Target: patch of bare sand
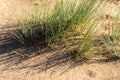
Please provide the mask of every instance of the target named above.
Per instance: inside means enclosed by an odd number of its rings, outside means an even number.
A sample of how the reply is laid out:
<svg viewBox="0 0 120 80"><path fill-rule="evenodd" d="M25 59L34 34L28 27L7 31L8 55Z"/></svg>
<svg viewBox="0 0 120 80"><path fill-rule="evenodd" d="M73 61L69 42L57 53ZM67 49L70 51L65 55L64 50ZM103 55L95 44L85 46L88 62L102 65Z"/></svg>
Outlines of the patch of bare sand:
<svg viewBox="0 0 120 80"><path fill-rule="evenodd" d="M92 60L87 62L82 60L80 61L75 62L73 61L69 61L69 57L67 55L63 54L65 50L61 48L60 50L50 51L48 49L36 47L32 47L28 49L25 49L22 47L15 44L17 43L13 42L9 42L9 39L4 39L0 40L0 80L120 80L120 62L119 60L113 61L104 59L96 60ZM35 1L33 0L0 0L0 6L1 4L0 11L0 33L6 32L6 29L4 28L3 27L9 19L14 19L15 15L14 12L21 14L22 10L27 7L31 5L31 2L29 1ZM120 5L119 6L119 2L108 2L102 11L111 18L112 17L114 17ZM28 53L23 55L26 56L30 56L26 58L25 58L18 53L25 53L23 52ZM13 9L12 10L10 6L12 6ZM2 36L1 33L0 36Z"/></svg>

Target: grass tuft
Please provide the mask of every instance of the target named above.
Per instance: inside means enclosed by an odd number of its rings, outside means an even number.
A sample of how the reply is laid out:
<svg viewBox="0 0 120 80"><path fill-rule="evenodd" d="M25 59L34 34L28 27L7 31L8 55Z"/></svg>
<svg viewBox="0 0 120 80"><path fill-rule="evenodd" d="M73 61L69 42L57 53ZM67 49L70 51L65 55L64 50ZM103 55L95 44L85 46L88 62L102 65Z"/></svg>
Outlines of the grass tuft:
<svg viewBox="0 0 120 80"><path fill-rule="evenodd" d="M119 16L120 12L119 10L119 12L115 19L114 20L113 24L110 28L109 35L103 35L101 39L101 40L104 44L106 47L106 48L113 56L120 57L120 52L119 54L120 50L120 47L119 49L120 45L119 43L120 41L120 28L118 24L119 24L119 18L120 14Z"/></svg>
<svg viewBox="0 0 120 80"><path fill-rule="evenodd" d="M34 8L32 8L31 12L30 12L26 15L24 19L22 19L18 20L19 24L20 30L15 36L18 40L19 41L24 44L28 41L25 40L30 40L35 38L38 37L41 39L44 37L45 37L43 41L44 41L49 45L66 39L66 37L71 36L71 35L79 33L79 35L83 33L83 32L86 27L86 24L89 27L88 25L91 21L94 16L94 12L98 9L99 5L96 6L96 4L97 0L84 0L80 1L78 0L68 1L70 0L65 1L61 0L57 0L55 4L51 10L50 6L48 2L50 1L46 2L46 6L45 4L42 9L39 9L39 5L34 5Z"/></svg>
<svg viewBox="0 0 120 80"><path fill-rule="evenodd" d="M14 33L16 39L23 44L28 44L33 43L31 44L39 43L43 43L43 42L47 44L47 46L51 46L49 47L59 44L57 43L67 42L67 39L72 37L71 43L76 41L74 39L79 36L80 37L81 37L74 52L76 53L75 56L77 58L85 57L86 53L90 52L92 55L91 50L92 45L93 47L94 40L93 40L95 32L96 32L98 22L99 22L96 17L97 14L100 6L101 6L102 2L98 2L98 0L72 0L74 1L66 0L67 1L61 0L56 0L54 5L50 6L52 5L49 3L49 0L47 0L41 9L40 6L37 4L35 4L31 10L24 18L20 19L18 19L19 30ZM102 37L102 41L105 43L106 39ZM85 58L90 58L90 55L89 55ZM118 34L114 33L114 37Z"/></svg>

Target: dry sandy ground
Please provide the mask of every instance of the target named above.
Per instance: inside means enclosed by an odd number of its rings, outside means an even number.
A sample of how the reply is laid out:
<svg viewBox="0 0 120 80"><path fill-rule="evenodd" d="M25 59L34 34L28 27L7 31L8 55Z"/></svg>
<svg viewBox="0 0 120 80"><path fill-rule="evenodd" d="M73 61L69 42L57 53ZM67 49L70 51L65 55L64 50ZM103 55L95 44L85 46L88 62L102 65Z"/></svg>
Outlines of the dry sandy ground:
<svg viewBox="0 0 120 80"><path fill-rule="evenodd" d="M26 11L27 10L24 11L22 10L34 3L34 0L0 0L0 80L120 80L120 60L108 59L101 57L99 57L103 59L92 60L88 61L87 62L82 60L76 61L71 61L69 60L69 56L64 54L66 51L66 49L64 49L52 51L46 48L42 47L37 47L37 46L33 48L34 47L25 48L20 45L17 45L17 43L13 42L10 41L9 36L7 36L6 31L7 25L6 27L6 22L12 22L13 25L15 21L15 14L18 13L19 13L19 15ZM116 2L120 0L109 0L106 4L104 8L103 7L103 12L111 18L114 17L120 6L120 2ZM18 54L20 53L27 53L23 55L28 57L24 58L22 55ZM33 3L29 2L32 1Z"/></svg>

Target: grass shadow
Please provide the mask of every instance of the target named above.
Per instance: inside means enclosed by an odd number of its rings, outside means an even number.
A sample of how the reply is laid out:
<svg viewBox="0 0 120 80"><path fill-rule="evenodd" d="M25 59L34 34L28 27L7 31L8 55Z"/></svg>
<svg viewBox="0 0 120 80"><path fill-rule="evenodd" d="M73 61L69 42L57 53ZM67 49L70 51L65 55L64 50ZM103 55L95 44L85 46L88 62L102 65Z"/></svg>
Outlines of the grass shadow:
<svg viewBox="0 0 120 80"><path fill-rule="evenodd" d="M48 47L45 46L44 43L42 44L37 43L36 45L31 44L25 45L21 45L17 42L15 41L10 37L2 39L0 41L0 65L4 65L5 66L1 69L1 73L7 70L11 70L12 71L16 70L31 69L35 71L40 72L46 71L52 68L56 68L66 66L68 63L69 65L69 67L62 72L61 73L60 75L64 74L67 71L81 65L85 63L89 64L98 63L110 62L119 60L120 59L112 58L102 59L91 61L83 59L75 60L71 58L74 56L74 55L75 54L70 52L74 49L72 48L70 48L70 46L75 46L76 44L74 43L70 45L69 45L69 47L68 47L62 46L53 50Z"/></svg>

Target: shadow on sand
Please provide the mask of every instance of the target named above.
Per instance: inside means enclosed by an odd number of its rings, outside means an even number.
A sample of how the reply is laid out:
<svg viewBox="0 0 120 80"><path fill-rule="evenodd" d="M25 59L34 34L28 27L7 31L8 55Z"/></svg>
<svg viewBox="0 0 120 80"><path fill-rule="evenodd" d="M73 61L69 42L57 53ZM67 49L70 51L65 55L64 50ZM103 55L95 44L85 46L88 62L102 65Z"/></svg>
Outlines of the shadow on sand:
<svg viewBox="0 0 120 80"><path fill-rule="evenodd" d="M39 44L39 43L33 46L34 45L25 46L21 45L17 42L12 39L10 38L12 37L6 37L8 38L1 39L0 42L0 65L4 65L4 66L1 70L0 69L1 73L6 70L10 70L27 69L32 69L37 71L38 72L45 71L54 67L59 66L57 67L66 66L68 63L69 65L68 69L63 71L64 72L60 74L62 74L66 71L70 69L75 68L77 66L79 66L85 63L89 62L89 64L95 63L96 62L98 63L109 62L117 60L118 59L113 59L111 58L107 59L97 60L90 62L86 60L82 59L78 60L73 60L72 57L74 54L71 54L71 50L69 48L61 47L54 50L50 49L43 44ZM17 67L14 67L15 66Z"/></svg>

